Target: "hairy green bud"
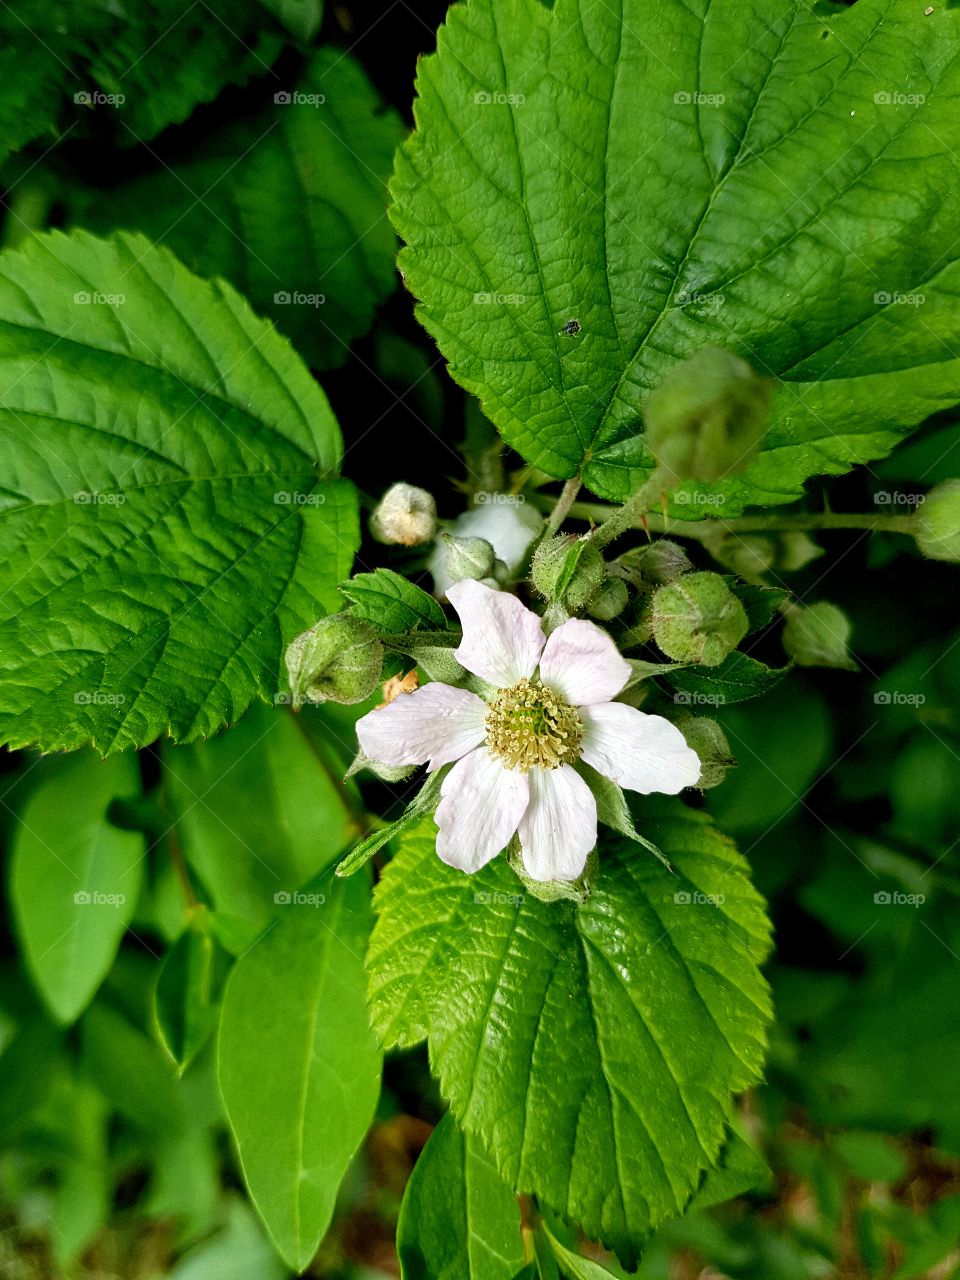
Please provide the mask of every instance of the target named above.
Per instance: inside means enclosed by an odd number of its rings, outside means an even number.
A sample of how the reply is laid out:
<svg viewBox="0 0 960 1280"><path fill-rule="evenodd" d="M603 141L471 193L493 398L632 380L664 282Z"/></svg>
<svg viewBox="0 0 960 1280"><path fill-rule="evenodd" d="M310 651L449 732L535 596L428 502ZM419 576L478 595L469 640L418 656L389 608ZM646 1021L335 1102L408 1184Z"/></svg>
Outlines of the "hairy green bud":
<svg viewBox="0 0 960 1280"><path fill-rule="evenodd" d="M697 663L707 666L718 666L737 646L748 632L748 619L742 604L719 575L708 572L697 572L686 575L676 583L662 587L656 592L651 603L650 620L656 643L666 655L676 661Z"/></svg>
<svg viewBox="0 0 960 1280"><path fill-rule="evenodd" d="M366 621L347 613L341 613L321 620L295 638L287 648L285 657L294 707L299 708L305 701L318 704L330 701L345 704L359 703L369 697L379 683L383 667L384 649L373 627Z"/></svg>
<svg viewBox="0 0 960 1280"><path fill-rule="evenodd" d="M723 782L730 769L736 766L736 760L732 753L725 733L716 720L706 717L684 715L677 719L677 726L683 734L688 746L696 752L701 762L701 774L696 786L701 791L713 788Z"/></svg>
<svg viewBox="0 0 960 1280"><path fill-rule="evenodd" d="M483 538L477 537L458 538L445 533L439 538L446 550L445 567L451 584L467 579L481 580L493 577L497 562L494 549L490 542Z"/></svg>
<svg viewBox="0 0 960 1280"><path fill-rule="evenodd" d="M786 619L782 640L785 651L798 665L808 667L830 667L856 671L860 668L849 653L850 622L841 609L832 603L821 601L808 606L793 604L785 607Z"/></svg>
<svg viewBox="0 0 960 1280"><path fill-rule="evenodd" d="M606 566L599 549L588 540L574 535L559 535L541 543L534 555L531 571L531 579L536 590L548 601L559 602L572 611L584 609L597 593L605 577Z"/></svg>
<svg viewBox="0 0 960 1280"><path fill-rule="evenodd" d="M938 485L928 494L914 517L914 532L918 548L927 558L955 563L960 562L960 479L950 479Z"/></svg>
<svg viewBox="0 0 960 1280"><path fill-rule="evenodd" d="M645 442L661 468L677 483L688 480L711 482L744 469L758 449L767 427L774 382L758 376L747 362L718 347L706 347L675 367L649 397L645 411Z"/></svg>
<svg viewBox="0 0 960 1280"><path fill-rule="evenodd" d="M437 534L437 516L435 499L427 490L401 482L393 485L385 494L369 520L370 534L379 542L392 545L415 546L431 541Z"/></svg>
<svg viewBox="0 0 960 1280"><path fill-rule="evenodd" d="M628 592L626 584L621 578L610 577L604 580L599 589L590 602L588 610L591 617L599 621L609 621L617 617L625 608L628 602Z"/></svg>
<svg viewBox="0 0 960 1280"><path fill-rule="evenodd" d="M676 581L684 574L692 571L693 567L682 545L665 538L659 538L649 544L630 550L619 558L619 562L633 574L638 585L642 588L650 589Z"/></svg>

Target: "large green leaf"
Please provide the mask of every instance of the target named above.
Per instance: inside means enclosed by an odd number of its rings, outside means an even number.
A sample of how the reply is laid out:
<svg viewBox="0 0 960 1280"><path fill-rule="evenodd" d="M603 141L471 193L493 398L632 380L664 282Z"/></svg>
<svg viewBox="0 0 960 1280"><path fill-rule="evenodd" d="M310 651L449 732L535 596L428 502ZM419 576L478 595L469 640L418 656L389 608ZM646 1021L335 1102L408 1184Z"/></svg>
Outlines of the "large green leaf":
<svg viewBox="0 0 960 1280"><path fill-rule="evenodd" d="M625 840L601 851L599 875L585 904L544 903L525 895L502 857L471 878L444 865L435 854L432 823L404 838L377 891L378 914L368 959L374 1025L389 1048L428 1039L432 1066L457 1118L490 1149L503 1176L519 1191L532 1193L629 1257L650 1227L681 1210L723 1145L733 1093L758 1079L770 1010L766 986L757 968L768 947L768 927L760 898L750 885L742 859L704 817L673 804L650 810L642 829L667 854L675 875L646 851Z"/></svg>
<svg viewBox="0 0 960 1280"><path fill-rule="evenodd" d="M276 695L283 644L337 602L336 585L348 572L359 534L352 486L327 478L338 466L341 436L324 395L290 348L227 284L199 281L164 249L123 233L109 241L52 233L0 257L0 460L0 554L4 586L0 633L4 690L0 739L70 749L90 741L104 751L148 742L165 732L182 741L207 735L241 714L254 697Z"/></svg>
<svg viewBox="0 0 960 1280"><path fill-rule="evenodd" d="M114 135L122 145L152 138L169 124L184 121L199 103L212 101L227 84L243 84L252 77L266 75L282 48L282 41L272 29L272 23L257 0L206 0L194 6L181 0L139 0L135 6L103 6L114 19L108 35L89 48L83 69L102 92L115 98L101 106L91 92L91 105L120 121Z"/></svg>
<svg viewBox="0 0 960 1280"><path fill-rule="evenodd" d="M286 710L254 707L233 730L201 745L166 749L163 758L173 817L185 857L203 885L216 912L246 921L261 930L296 889L330 864L360 833L345 804L344 793L303 728L303 719Z"/></svg>
<svg viewBox="0 0 960 1280"><path fill-rule="evenodd" d="M284 906L282 918L238 962L227 985L222 1013L219 1053L220 1085L248 1189L282 1258L293 1268L305 1269L331 1221L338 1186L372 1119L379 1094L381 1054L369 1025L364 992L363 957L370 925L369 886L364 876L345 880L326 877L315 880L304 895Z"/></svg>
<svg viewBox="0 0 960 1280"><path fill-rule="evenodd" d="M582 473L595 492L620 499L637 486L650 462L638 431L647 393L678 360L706 344L721 344L782 379L765 448L744 476L718 485L728 516L747 503L790 501L810 474L839 472L883 453L925 416L960 400L960 363L953 340L960 318L960 272L953 211L960 186L957 146L960 13L899 0L867 0L825 13L797 0L622 0L617 5L580 0L473 0L451 8L434 56L420 63L416 133L400 154L393 187L396 227L407 242L400 265L455 378L476 394L511 446L555 477Z"/></svg>
<svg viewBox="0 0 960 1280"><path fill-rule="evenodd" d="M270 316L314 368L326 369L345 362L351 341L368 330L376 307L394 289L396 238L386 215L386 181L404 128L395 113L385 109L358 63L338 49L320 49L296 85L277 82L276 101L212 134L173 139L144 177L122 180L106 194L100 186L76 193L73 218L94 230L136 229L171 248L191 269L207 277L222 276L241 290L258 311Z"/></svg>
<svg viewBox="0 0 960 1280"><path fill-rule="evenodd" d="M141 884L145 844L141 834L117 829L107 821L107 811L114 797L132 795L140 791L140 779L135 756L118 756L102 762L93 752L85 751L69 758L36 763L41 778L18 820L14 833L11 889L15 920L29 968L47 1004L61 1022L73 1022L87 1005L113 963L119 943L132 916Z"/></svg>
<svg viewBox="0 0 960 1280"><path fill-rule="evenodd" d="M449 1114L442 1119L423 1150L406 1187L397 1230L396 1246L403 1280L512 1280L525 1263L519 1207L516 1199L476 1140L464 1135Z"/></svg>

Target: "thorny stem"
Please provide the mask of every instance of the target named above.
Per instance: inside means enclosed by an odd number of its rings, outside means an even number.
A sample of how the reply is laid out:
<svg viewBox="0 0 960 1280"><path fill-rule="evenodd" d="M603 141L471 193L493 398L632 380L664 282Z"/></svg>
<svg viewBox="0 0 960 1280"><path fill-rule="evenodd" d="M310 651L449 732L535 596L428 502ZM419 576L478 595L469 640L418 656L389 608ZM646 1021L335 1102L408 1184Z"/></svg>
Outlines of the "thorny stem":
<svg viewBox="0 0 960 1280"><path fill-rule="evenodd" d="M599 517L600 522L589 536L599 547L604 547L629 529L640 527L645 522L649 528L648 510L665 490L663 474L658 470L654 470L643 485L620 507L610 507L603 504L571 504L570 515L576 514L577 506L601 507L603 514Z"/></svg>

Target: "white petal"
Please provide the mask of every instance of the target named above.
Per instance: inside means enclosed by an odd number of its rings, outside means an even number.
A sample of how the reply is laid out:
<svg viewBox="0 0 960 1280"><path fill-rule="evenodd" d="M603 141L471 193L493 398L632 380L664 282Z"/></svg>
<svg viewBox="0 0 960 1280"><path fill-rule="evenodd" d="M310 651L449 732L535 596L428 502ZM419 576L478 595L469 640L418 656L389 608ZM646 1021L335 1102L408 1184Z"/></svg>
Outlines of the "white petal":
<svg viewBox="0 0 960 1280"><path fill-rule="evenodd" d="M587 857L597 842L597 815L595 799L585 781L568 764L555 769L532 768L529 773L530 803L519 825L523 865L530 877L538 881L575 880L583 871Z"/></svg>
<svg viewBox="0 0 960 1280"><path fill-rule="evenodd" d="M484 701L469 691L434 681L412 692L399 695L388 705L371 711L358 721L356 727L361 748L369 759L391 765L409 765L427 762L431 770L458 759L484 740L488 706Z"/></svg>
<svg viewBox="0 0 960 1280"><path fill-rule="evenodd" d="M624 687L631 674L630 665L620 654L610 636L590 621L571 619L557 627L548 638L540 663L540 675L543 682L560 694L570 703L577 706L609 701Z"/></svg>
<svg viewBox="0 0 960 1280"><path fill-rule="evenodd" d="M527 776L518 770L509 770L483 747L471 752L456 764L442 783L441 799L434 816L439 829L436 846L438 855L447 864L470 874L474 873L504 849L514 834L528 803L529 791Z"/></svg>
<svg viewBox="0 0 960 1280"><path fill-rule="evenodd" d="M701 766L699 757L687 744L679 729L663 717L647 714L623 704L608 703L579 709L585 730L581 745L582 758L599 772L625 788L645 794L652 792L675 794L685 787L695 785L699 779Z"/></svg>
<svg viewBox="0 0 960 1280"><path fill-rule="evenodd" d="M493 493L476 495L476 505L459 516L449 531L457 538L478 537L487 540L493 547L497 558L504 561L512 574L521 567L531 543L542 529L543 519L531 504L524 502L522 495L515 496ZM435 594L444 597L452 583L446 567L447 547L439 541L430 556L428 566L433 577Z"/></svg>
<svg viewBox="0 0 960 1280"><path fill-rule="evenodd" d="M454 654L463 667L499 688L510 688L522 678L532 676L545 643L539 617L527 608L513 595L492 589L474 580L465 580L449 588L448 598L460 617L463 629L463 641Z"/></svg>

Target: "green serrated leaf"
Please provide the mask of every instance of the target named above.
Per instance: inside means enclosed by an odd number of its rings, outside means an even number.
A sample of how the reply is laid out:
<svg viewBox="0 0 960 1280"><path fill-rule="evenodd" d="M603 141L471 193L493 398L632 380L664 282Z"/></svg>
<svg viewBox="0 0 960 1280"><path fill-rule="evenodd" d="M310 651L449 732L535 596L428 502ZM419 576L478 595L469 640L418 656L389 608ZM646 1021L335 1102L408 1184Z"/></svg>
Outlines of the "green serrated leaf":
<svg viewBox="0 0 960 1280"><path fill-rule="evenodd" d="M770 624L777 615L780 607L790 596L790 592L784 589L761 586L738 581L730 576L725 580L741 602L747 615L750 634Z"/></svg>
<svg viewBox="0 0 960 1280"><path fill-rule="evenodd" d="M376 309L396 287L396 237L386 217L386 181L404 129L398 117L383 105L360 65L338 48L316 50L303 74L293 83L273 80L277 91L259 110L191 141L188 151L178 139L160 150L153 168L104 192L102 186L77 187L71 191L70 217L100 233L130 227L171 248L189 268L204 276L226 278L289 337L311 366L323 370L344 364L352 341L368 331Z"/></svg>
<svg viewBox="0 0 960 1280"><path fill-rule="evenodd" d="M273 927L237 962L225 991L219 1042L219 1081L248 1189L282 1258L294 1269L303 1270L311 1260L332 1218L338 1186L372 1118L380 1090L381 1054L369 1026L363 992L363 956L370 925L369 887L363 878L343 882L326 876L309 884L306 896L318 902L292 900Z"/></svg>
<svg viewBox="0 0 960 1280"><path fill-rule="evenodd" d="M469 878L443 864L436 855L432 822L406 835L377 888L378 918L368 954L372 1019L387 1047L428 1040L432 1067L458 1121L489 1148L502 1175L519 1191L530 1192L630 1258L651 1226L680 1211L722 1148L734 1093L758 1079L771 1006L758 966L769 948L769 926L742 859L704 816L668 803L650 808L643 824L669 858L675 874L625 840L603 850L590 897L584 904L544 903L522 895L503 858Z"/></svg>
<svg viewBox="0 0 960 1280"><path fill-rule="evenodd" d="M340 586L340 591L352 607L350 611L373 624L381 633L396 635L415 630L443 630L448 624L442 609L435 599L420 588L392 570L381 568L371 572L358 574Z"/></svg>
<svg viewBox="0 0 960 1280"><path fill-rule="evenodd" d="M142 879L145 842L141 835L112 827L105 816L114 797L138 792L141 784L135 756L119 756L103 762L92 752L86 751L68 758L35 763L40 782L21 814L14 833L11 889L15 921L30 971L46 1003L59 1021L70 1024L82 1013L112 965L122 937L133 914Z"/></svg>
<svg viewBox="0 0 960 1280"><path fill-rule="evenodd" d="M326 398L287 344L226 284L196 279L169 252L123 233L106 242L84 233L51 233L0 256L0 373L7 388L0 414L0 446L6 491L0 517L0 553L7 588L0 621L4 690L0 737L12 744L70 749L91 741L105 752L150 742L163 732L187 741L213 732L242 713L254 698L276 695L282 645L337 602L336 584L348 573L359 535L353 486L329 478L339 464L340 435Z"/></svg>
<svg viewBox="0 0 960 1280"><path fill-rule="evenodd" d="M960 13L890 0L863 0L825 21L811 6L783 0L760 6L725 0L666 5L656 0L597 6L588 0L473 0L450 9L434 55L419 63L417 131L400 152L392 188L404 276L457 381L476 395L505 438L529 462L557 478L582 474L593 491L619 501L636 489L651 469L640 428L646 397L679 360L712 343L781 379L764 448L744 474L707 486L683 486L724 499L724 515L737 515L746 504L790 502L810 475L839 473L884 453L911 427L960 399L960 360L949 345L960 321L960 266L947 193L959 190L952 152L929 140L953 137L960 70L955 54ZM678 516L711 508L686 505L672 510Z"/></svg>
<svg viewBox="0 0 960 1280"><path fill-rule="evenodd" d="M183 0L140 0L133 10L103 5L113 20L109 30L87 48L82 77L90 102L75 102L78 109L94 109L116 118L115 137L122 146L150 140L170 124L185 121L198 104L212 101L227 84L243 85L253 77L267 74L282 49L282 40L257 0L205 0L198 6L183 5ZM115 100L102 103L92 95L96 86Z"/></svg>
<svg viewBox="0 0 960 1280"><path fill-rule="evenodd" d="M780 668L772 668L744 653L736 651L730 654L719 666L708 669L693 666L671 673L668 679L676 691L673 701L678 705L704 710L761 696L773 690L791 669L790 663Z"/></svg>
<svg viewBox="0 0 960 1280"><path fill-rule="evenodd" d="M512 1280L525 1261L518 1200L499 1176L493 1162L474 1139L463 1134L449 1113L440 1122L420 1156L406 1188L398 1222L396 1244L402 1280Z"/></svg>

